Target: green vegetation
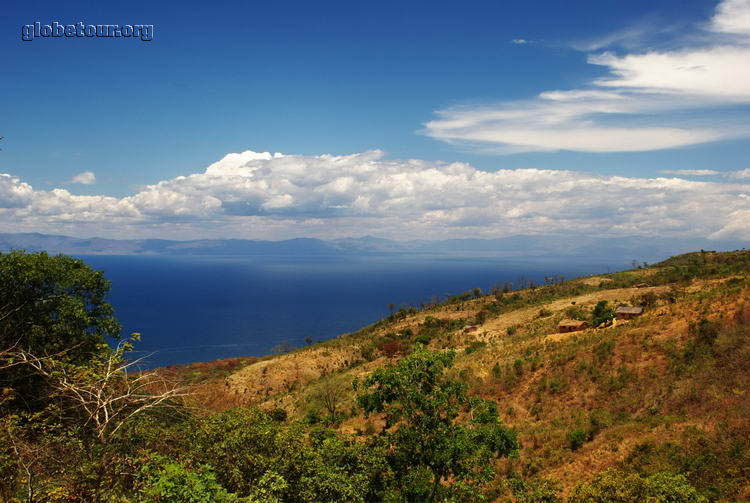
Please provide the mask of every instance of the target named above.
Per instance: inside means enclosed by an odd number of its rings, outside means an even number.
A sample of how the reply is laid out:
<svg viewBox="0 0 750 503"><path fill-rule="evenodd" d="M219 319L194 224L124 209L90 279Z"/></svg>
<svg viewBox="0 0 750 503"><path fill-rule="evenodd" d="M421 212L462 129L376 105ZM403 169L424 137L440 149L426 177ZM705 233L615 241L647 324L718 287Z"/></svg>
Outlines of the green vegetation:
<svg viewBox="0 0 750 503"><path fill-rule="evenodd" d="M482 485L494 477L491 459L514 454L519 449L515 433L500 424L495 403L468 398L465 385L445 378L444 371L452 366L455 356L454 352L436 353L418 347L413 354L397 363L378 370L364 381L363 390L358 399L365 412L385 414L385 431L382 437L396 484L386 500L395 502L482 501ZM457 420L462 414L469 415L466 426ZM394 425L399 425L393 432L386 431Z"/></svg>
<svg viewBox="0 0 750 503"><path fill-rule="evenodd" d="M526 288L496 287L489 296L477 289L417 308L391 306L390 316L353 334L299 348L280 345L275 356L196 364L153 371L139 371L131 352L140 335L123 336L106 298L109 285L101 273L70 257L15 252L0 255L0 503L39 502L153 503L170 502L303 503L322 502L495 502L537 503L654 502L695 503L745 500L750 493L750 252L698 252L629 271L575 280L551 276L539 287L524 281ZM557 323L564 318L591 320L593 325L608 325L613 306L623 303L643 305L647 313L626 323L567 334L556 334ZM254 393L240 387L242 373L249 371Z"/></svg>
<svg viewBox="0 0 750 503"><path fill-rule="evenodd" d="M661 473L645 477L634 474L627 475L622 472L614 471L609 471L598 475L591 483L579 485L569 500L572 503L608 503L612 502L633 503L649 502L660 503L707 503L707 499L699 494L687 481L683 476L666 473Z"/></svg>
<svg viewBox="0 0 750 503"><path fill-rule="evenodd" d="M615 318L614 310L608 306L608 301L604 300L598 302L593 311L592 316L592 326L598 326L605 323L610 322Z"/></svg>

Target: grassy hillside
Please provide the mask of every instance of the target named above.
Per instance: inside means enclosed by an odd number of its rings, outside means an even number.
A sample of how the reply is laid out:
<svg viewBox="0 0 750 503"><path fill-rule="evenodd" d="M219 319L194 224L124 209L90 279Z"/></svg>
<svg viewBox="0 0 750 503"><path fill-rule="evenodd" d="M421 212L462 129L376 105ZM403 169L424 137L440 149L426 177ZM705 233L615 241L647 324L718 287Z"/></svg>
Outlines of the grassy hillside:
<svg viewBox="0 0 750 503"><path fill-rule="evenodd" d="M457 357L450 375L470 386L470 394L496 402L503 422L516 429L522 447L517 458L496 461L500 478L520 478L544 488L543 479L553 480L564 492L612 467L646 476L664 471L682 474L707 498L726 500L750 500L750 251L720 253L703 251L674 257L658 264L618 273L568 280L550 277L546 284L514 291L502 284L489 294L473 291L430 306L403 308L389 317L356 332L276 356L253 360L176 367L167 372L199 384L196 403L214 410L253 405L311 423L322 422L361 439L378 433L386 426L378 415L365 416L357 404L351 383L408 354L417 343L434 350L456 349ZM612 325L570 333L558 333L558 323L564 319L591 320L595 306L603 300L613 309L620 305L643 305L645 314L630 321L616 320ZM499 483L495 492L498 499L510 495L508 484Z"/></svg>

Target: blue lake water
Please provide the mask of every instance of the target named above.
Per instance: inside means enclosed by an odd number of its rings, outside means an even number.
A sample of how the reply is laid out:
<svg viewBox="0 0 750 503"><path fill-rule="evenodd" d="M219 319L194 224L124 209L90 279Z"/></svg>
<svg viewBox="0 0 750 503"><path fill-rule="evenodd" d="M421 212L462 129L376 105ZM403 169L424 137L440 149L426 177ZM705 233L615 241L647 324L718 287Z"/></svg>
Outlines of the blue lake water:
<svg viewBox="0 0 750 503"><path fill-rule="evenodd" d="M285 340L295 346L303 345L305 338L326 339L357 329L388 315L388 304L418 304L434 295L457 294L478 286L486 292L492 285L508 281L517 282L520 276L542 283L544 276L562 274L569 278L627 268L628 264L586 260L547 261L536 259L508 261L504 259L398 255L350 258L258 257L219 258L211 257L81 256L90 266L104 271L112 286L109 298L123 327L123 333L141 332L142 340L137 349L149 353L148 365L159 366L240 356L267 355L274 346Z"/></svg>

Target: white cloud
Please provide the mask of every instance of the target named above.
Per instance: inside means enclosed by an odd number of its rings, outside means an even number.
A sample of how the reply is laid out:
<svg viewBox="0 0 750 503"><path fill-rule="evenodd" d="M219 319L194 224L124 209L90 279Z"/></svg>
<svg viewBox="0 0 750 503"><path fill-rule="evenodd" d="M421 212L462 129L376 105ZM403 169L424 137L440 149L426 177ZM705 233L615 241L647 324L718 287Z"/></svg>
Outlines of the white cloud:
<svg viewBox="0 0 750 503"><path fill-rule="evenodd" d="M710 28L715 32L744 35L750 34L750 0L723 0L717 7L716 12L711 21Z"/></svg>
<svg viewBox="0 0 750 503"><path fill-rule="evenodd" d="M129 197L77 196L65 190L40 191L10 175L0 175L0 232L24 230L117 237L245 237L271 239L308 236L324 238L361 235L364 228L370 233L396 238L485 237L556 232L602 236L641 235L750 238L750 219L736 220L750 210L750 183L692 181L679 178L640 178L595 175L571 171L526 169L484 172L464 163L430 162L416 159L387 160L379 150L344 156L308 156L247 152L229 155L200 172L149 185Z"/></svg>
<svg viewBox="0 0 750 503"><path fill-rule="evenodd" d="M510 43L518 45L522 45L527 44L530 42L525 39L521 38L511 39Z"/></svg>
<svg viewBox="0 0 750 503"><path fill-rule="evenodd" d="M661 170L660 173L664 174L668 174L682 176L709 176L718 175L721 173L715 170L703 169L679 169L677 170Z"/></svg>
<svg viewBox="0 0 750 503"><path fill-rule="evenodd" d="M90 171L86 171L76 175L72 178L71 183L78 184L90 185L96 183L96 178L94 173Z"/></svg>
<svg viewBox="0 0 750 503"><path fill-rule="evenodd" d="M750 178L750 168L740 170L729 173L729 178L740 179L746 179Z"/></svg>
<svg viewBox="0 0 750 503"><path fill-rule="evenodd" d="M722 36L701 46L667 51L652 51L620 55L610 52L589 55L588 63L607 68L608 74L581 89L546 91L531 99L476 106L460 106L437 111L435 119L425 123L424 134L449 143L501 153L567 150L589 152L626 152L659 150L730 139L750 137L750 119L747 114L726 115L726 111L733 107L750 105L750 23L744 19L750 0L725 0L719 6L707 33L731 33L737 36L729 40Z"/></svg>

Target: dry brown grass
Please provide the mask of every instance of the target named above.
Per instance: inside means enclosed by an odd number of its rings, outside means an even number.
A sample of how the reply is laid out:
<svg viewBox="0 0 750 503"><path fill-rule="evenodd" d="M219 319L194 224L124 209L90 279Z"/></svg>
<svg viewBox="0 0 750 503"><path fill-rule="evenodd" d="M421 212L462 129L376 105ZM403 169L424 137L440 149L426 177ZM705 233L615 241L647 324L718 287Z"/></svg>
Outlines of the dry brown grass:
<svg viewBox="0 0 750 503"><path fill-rule="evenodd" d="M519 460L497 462L501 472L526 476L542 476L558 480L565 491L602 470L625 462L635 447L644 442L680 444L684 432L693 426L713 435L727 423L750 438L750 342L722 336L716 342L718 349L733 343L737 348L703 360L679 363L693 338L689 326L703 318L718 322L728 334L735 327L750 325L750 292L728 288L730 277L680 284L676 303L670 303L663 294L675 286L607 289L513 310L489 319L470 334L459 328L432 340L431 349L450 347L459 350L451 375L466 381L473 393L496 402L505 422L518 430L523 447ZM356 403L349 383L388 363L388 359L377 353L372 361L363 361L363 349L388 333L400 333L409 329L416 335L427 317L471 320L494 299L490 296L431 308L397 321L380 324L363 335L349 335L288 354L248 363L227 376L202 384L210 408L223 408L236 403L285 408L292 418L302 418L315 405L315 397L321 378L334 378L343 385L342 408L347 411ZM590 312L596 302L624 303L652 291L659 300L639 318L607 328L559 334L555 325L572 305ZM568 435L574 428L589 428L592 415L600 413L611 419L577 451L570 450ZM381 430L382 419L347 413L339 427L342 432L355 435L368 429ZM578 281L596 287L608 277L590 277ZM468 352L464 350L478 341L486 343ZM644 278L655 272L638 271ZM502 370L499 377L493 369L497 365ZM738 494L750 494L747 486ZM509 326L517 329L509 336Z"/></svg>

